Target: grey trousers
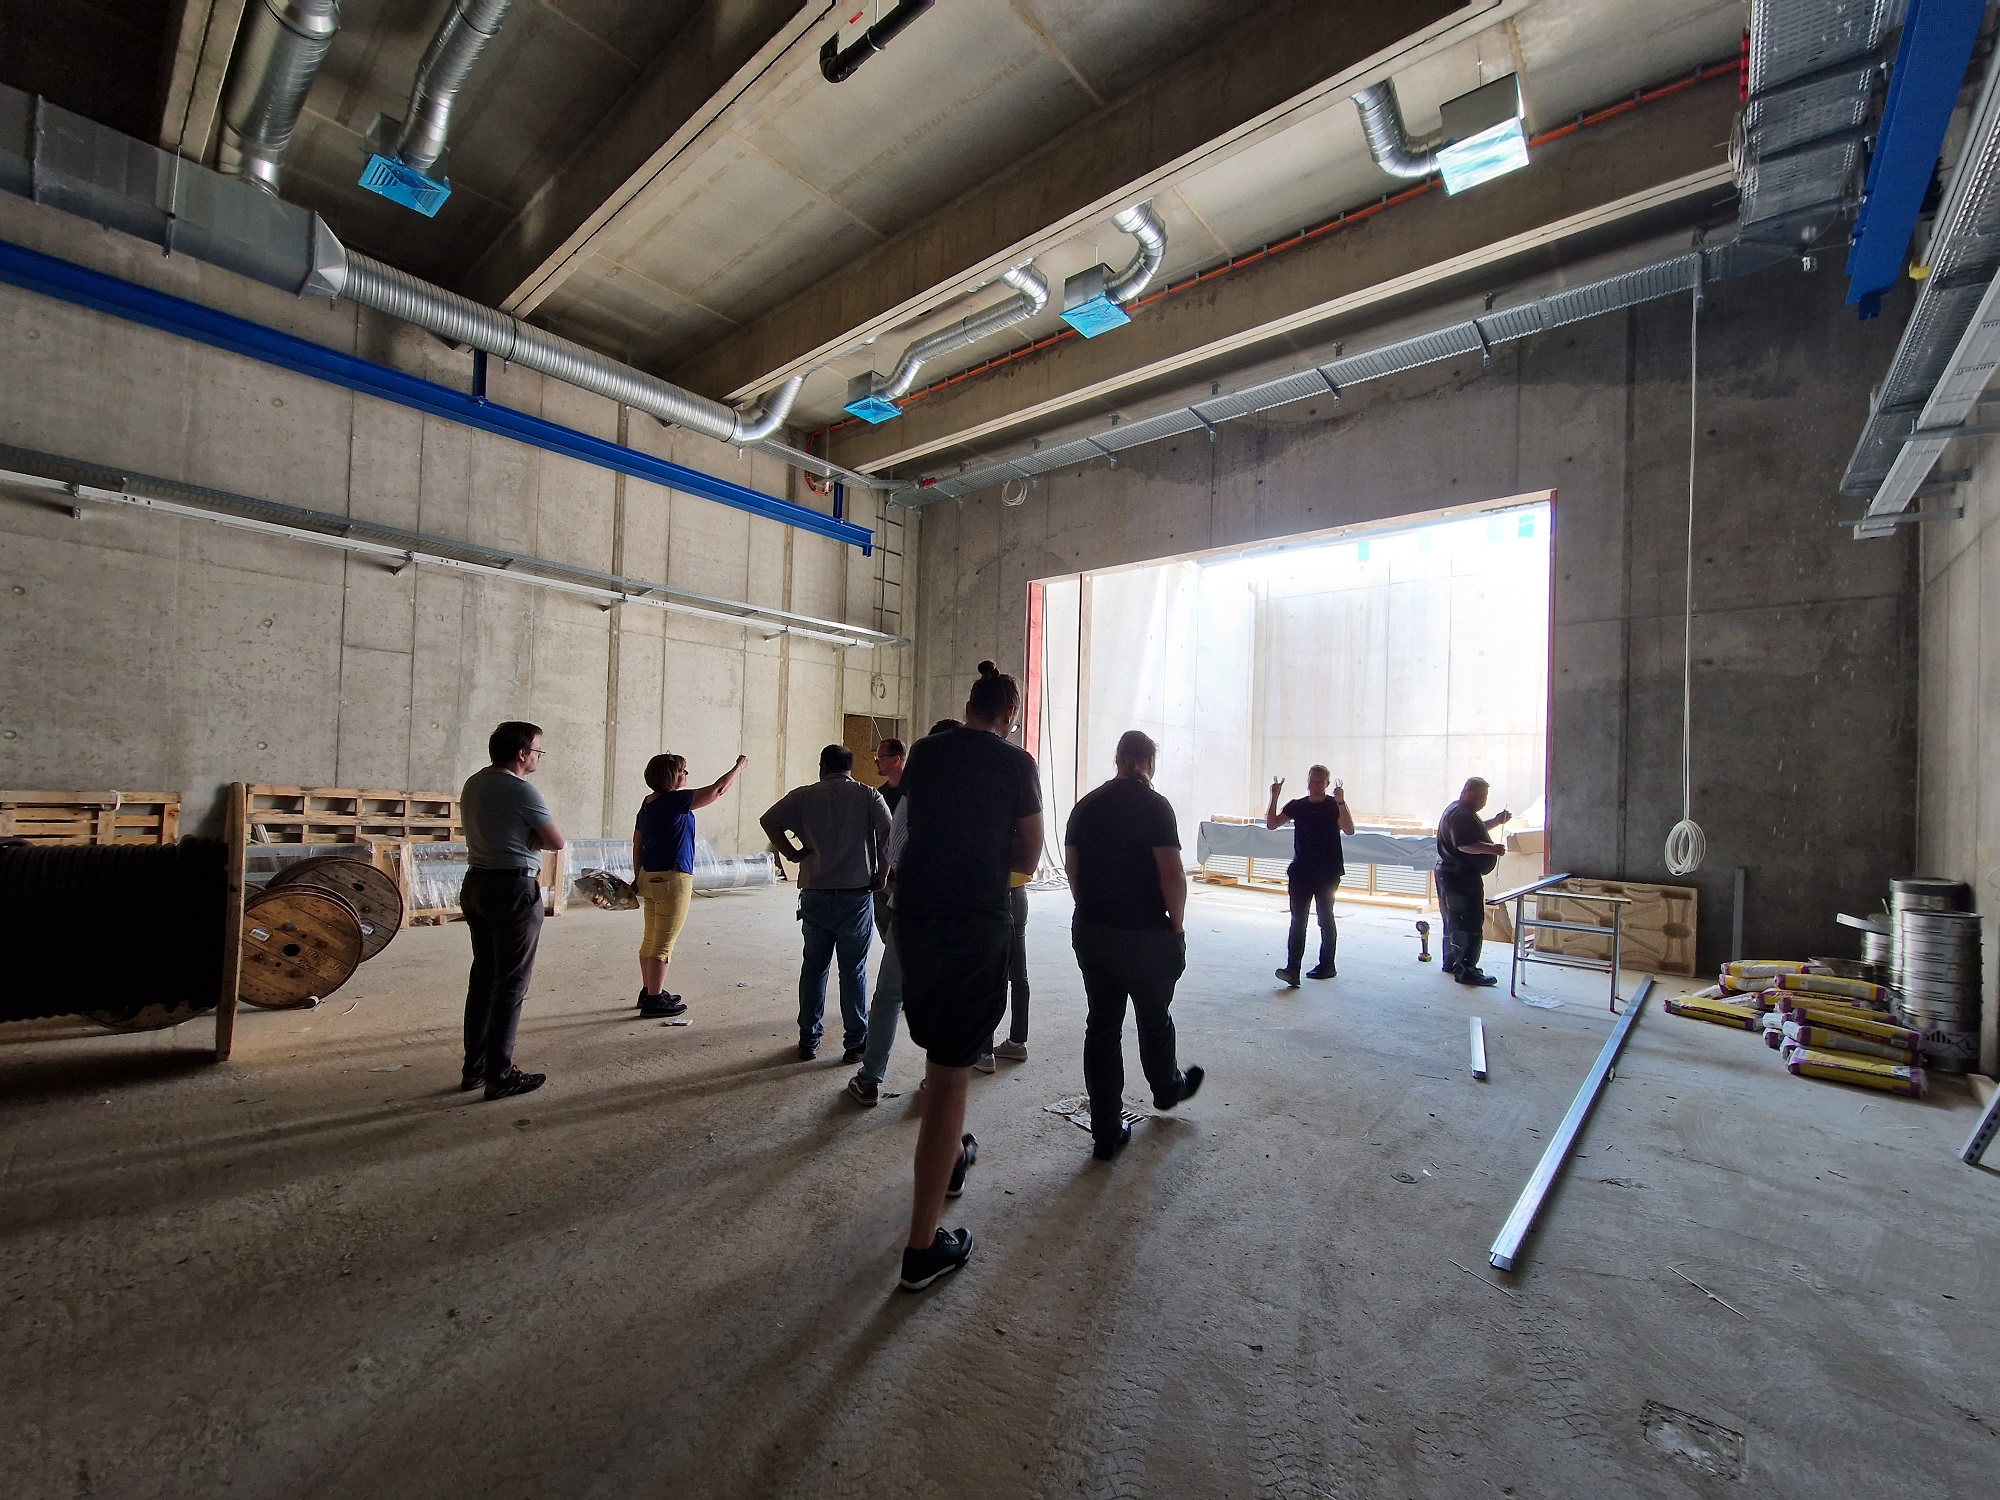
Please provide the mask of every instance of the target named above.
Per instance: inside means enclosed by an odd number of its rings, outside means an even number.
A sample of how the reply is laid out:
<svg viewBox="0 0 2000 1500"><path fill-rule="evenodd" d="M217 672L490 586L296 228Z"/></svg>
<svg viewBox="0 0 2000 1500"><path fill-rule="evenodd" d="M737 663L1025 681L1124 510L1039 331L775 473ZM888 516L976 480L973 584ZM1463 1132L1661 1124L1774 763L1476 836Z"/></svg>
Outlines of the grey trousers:
<svg viewBox="0 0 2000 1500"><path fill-rule="evenodd" d="M496 1081L511 1068L520 1013L530 984L543 920L543 897L534 871L470 870L465 878L460 902L472 943L472 963L465 1006L464 1073Z"/></svg>

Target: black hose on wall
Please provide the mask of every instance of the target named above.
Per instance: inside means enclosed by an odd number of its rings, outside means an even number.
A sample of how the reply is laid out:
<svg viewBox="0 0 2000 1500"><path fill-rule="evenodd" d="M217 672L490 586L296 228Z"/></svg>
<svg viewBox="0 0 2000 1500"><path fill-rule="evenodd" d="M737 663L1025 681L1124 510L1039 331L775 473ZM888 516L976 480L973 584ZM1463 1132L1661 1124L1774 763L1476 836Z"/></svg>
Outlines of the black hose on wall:
<svg viewBox="0 0 2000 1500"><path fill-rule="evenodd" d="M172 845L20 846L0 848L0 1022L88 1012L110 1025L151 1005L193 1014L214 1009L221 985L228 847L222 840L189 838Z"/></svg>

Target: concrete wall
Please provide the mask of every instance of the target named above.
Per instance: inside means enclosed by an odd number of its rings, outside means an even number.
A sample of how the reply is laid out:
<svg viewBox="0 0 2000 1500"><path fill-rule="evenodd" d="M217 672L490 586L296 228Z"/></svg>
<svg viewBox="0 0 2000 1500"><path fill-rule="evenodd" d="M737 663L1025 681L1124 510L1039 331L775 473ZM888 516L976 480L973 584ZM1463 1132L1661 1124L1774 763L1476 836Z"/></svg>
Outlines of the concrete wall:
<svg viewBox="0 0 2000 1500"><path fill-rule="evenodd" d="M1663 837L1680 815L1679 714L1686 487L1688 307L1678 298L1505 348L1486 371L1473 359L1355 390L1338 410L1316 400L1224 426L1218 441L1184 438L1129 451L1115 471L1102 463L1046 477L1020 508L1001 508L995 492L925 508L918 719L956 711L976 661L988 655L1017 670L1024 653L1023 595L1029 580L1549 488L1557 491L1551 666L1551 844L1558 869L1664 883ZM1712 289L1703 323L1695 651L1694 815L1709 835L1709 859L1700 874L1703 966L1727 956L1732 870L1747 869L1746 948L1773 956L1856 950L1833 916L1873 902L1914 857L1916 631L1913 550L1906 540L1859 547L1831 524L1838 477L1902 317L1861 324L1842 305L1837 274L1784 268Z"/></svg>
<svg viewBox="0 0 2000 1500"><path fill-rule="evenodd" d="M1921 523L1920 732L1917 862L1923 872L1972 882L1976 904L1985 914L1985 990L1981 1070L1990 1076L2000 1070L2000 1002L1996 998L1996 973L2000 967L2000 792L1987 793L2000 773L2000 603L1987 605L2000 597L2000 457L1990 439L1960 446L1939 468L1958 468L1970 457L1974 478L1957 493L1966 513L1962 520Z"/></svg>
<svg viewBox="0 0 2000 1500"><path fill-rule="evenodd" d="M842 709L893 717L906 711L904 652L850 649L631 606L608 612L586 598L418 567L393 577L379 561L203 523L100 507L80 521L25 491L0 492L0 787L46 789L113 788L182 791L191 825L213 824L219 786L233 780L424 791L453 787L485 760L484 739L495 721L522 717L544 725L549 752L540 783L571 835L622 834L641 795L644 760L663 749L688 754L697 779L720 774L740 749L751 761L738 796L702 815L703 832L724 852L764 846L754 818L785 786L814 778L819 747L840 739ZM784 525L543 452L81 308L0 285L0 442L472 541L798 612L876 626L882 559ZM464 389L470 357L348 305L298 300L11 197L0 199L1 236ZM774 460L735 452L529 372L493 370L494 400L785 496L793 476Z"/></svg>

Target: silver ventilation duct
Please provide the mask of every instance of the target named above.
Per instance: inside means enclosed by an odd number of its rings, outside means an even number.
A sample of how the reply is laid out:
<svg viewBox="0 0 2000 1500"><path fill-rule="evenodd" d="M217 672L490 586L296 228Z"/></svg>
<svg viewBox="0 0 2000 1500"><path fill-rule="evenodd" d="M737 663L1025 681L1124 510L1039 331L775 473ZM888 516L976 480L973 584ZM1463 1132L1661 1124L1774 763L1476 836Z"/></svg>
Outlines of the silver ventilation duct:
<svg viewBox="0 0 2000 1500"><path fill-rule="evenodd" d="M530 369L720 441L742 446L769 436L784 421L805 377L797 374L774 394L768 406L740 410L701 396L526 323L508 313L489 308L351 250L334 293L447 339Z"/></svg>
<svg viewBox="0 0 2000 1500"><path fill-rule="evenodd" d="M339 26L339 0L253 0L225 89L224 124L218 150L218 166L224 174L248 178L272 194L277 193L282 163L307 96Z"/></svg>
<svg viewBox="0 0 2000 1500"><path fill-rule="evenodd" d="M903 481L890 498L912 508L940 498L959 498L1001 484L1107 458L1116 464L1118 452L1184 434L1206 431L1212 439L1219 424L1310 398L1338 398L1350 386L1443 361L1468 357L1489 358L1497 345L1661 298L1686 294L1713 282L1749 274L1787 258L1781 250L1740 240L1704 247L1504 307L1229 392L1220 392L1185 406L1104 427L934 479Z"/></svg>
<svg viewBox="0 0 2000 1500"><path fill-rule="evenodd" d="M1016 295L983 312L975 314L910 344L890 376L875 393L891 401L902 398L911 388L921 367L948 352L974 344L1004 329L1034 316L1046 308L1050 295L1049 283L1029 261L1004 271L999 279L1015 289Z"/></svg>
<svg viewBox="0 0 2000 1500"><path fill-rule="evenodd" d="M1164 257L1167 241L1164 227L1148 201L1120 211L1112 220L1114 227L1138 240L1138 248L1131 262L1104 287L1105 295L1122 306L1136 300L1156 274Z"/></svg>
<svg viewBox="0 0 2000 1500"><path fill-rule="evenodd" d="M1442 142L1441 134L1412 139L1407 132L1392 82L1385 80L1353 95L1372 159L1383 171L1400 178L1419 180L1428 178L1439 170L1437 151Z"/></svg>
<svg viewBox="0 0 2000 1500"><path fill-rule="evenodd" d="M429 174L447 149L452 112L467 80L485 47L497 36L512 0L455 0L433 37L415 73L407 119L402 122L382 121L384 152L419 172Z"/></svg>
<svg viewBox="0 0 2000 1500"><path fill-rule="evenodd" d="M811 371L794 375L760 403L740 410L690 392L345 248L316 214L252 188L248 181L205 169L33 96L0 84L0 188L298 295L345 297L446 338L519 364L735 446L755 445L796 467L869 488L880 483L772 441Z"/></svg>

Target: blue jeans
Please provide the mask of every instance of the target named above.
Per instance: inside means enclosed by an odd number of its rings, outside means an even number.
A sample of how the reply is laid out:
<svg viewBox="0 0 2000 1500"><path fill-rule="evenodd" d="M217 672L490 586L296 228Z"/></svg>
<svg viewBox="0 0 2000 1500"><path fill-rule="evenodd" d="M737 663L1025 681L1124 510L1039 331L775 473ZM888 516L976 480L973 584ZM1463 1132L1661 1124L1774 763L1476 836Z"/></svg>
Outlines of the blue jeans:
<svg viewBox="0 0 2000 1500"><path fill-rule="evenodd" d="M803 960L799 985L799 1037L801 1044L817 1045L822 1036L828 966L837 953L844 1047L850 1050L863 1046L868 1033L866 961L871 939L872 899L870 890L808 890L800 890L798 912L803 928Z"/></svg>
<svg viewBox="0 0 2000 1500"><path fill-rule="evenodd" d="M890 1055L895 1042L902 1009L902 966L892 926L883 932L883 957L877 973L875 994L868 1019L866 1049L858 1071L860 1078L878 1085L883 1082Z"/></svg>

